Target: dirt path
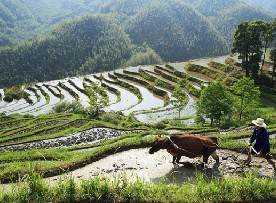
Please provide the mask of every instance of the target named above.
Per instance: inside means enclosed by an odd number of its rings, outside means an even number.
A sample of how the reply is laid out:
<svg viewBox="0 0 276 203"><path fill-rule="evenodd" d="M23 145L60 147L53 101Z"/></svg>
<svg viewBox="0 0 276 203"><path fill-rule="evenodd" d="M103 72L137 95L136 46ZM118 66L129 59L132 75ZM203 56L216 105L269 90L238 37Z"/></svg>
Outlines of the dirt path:
<svg viewBox="0 0 276 203"><path fill-rule="evenodd" d="M243 163L247 156L239 153L228 150L218 150L218 154L220 158L220 163L216 163L212 158L209 158L208 166L203 169L200 165L202 159L199 158L191 159L184 157L180 160L183 164L172 164L172 156L164 150L158 152L152 155L148 154L148 148L144 149L136 149L127 151L110 156L69 173L62 176L56 176L47 179L52 183L60 178L64 178L72 175L76 180L87 179L100 175L101 176L106 176L111 177L115 175L125 173L130 178L134 178L137 176L144 179L146 181L150 181L157 182L166 179L170 182L173 181L180 184L183 182L194 178L197 173L205 173L209 177L215 176L215 177L238 176L242 175L246 172L252 172L256 171L258 175L262 177L264 176L276 179L276 174L271 165L268 164L264 158L254 157L250 166L245 166Z"/></svg>

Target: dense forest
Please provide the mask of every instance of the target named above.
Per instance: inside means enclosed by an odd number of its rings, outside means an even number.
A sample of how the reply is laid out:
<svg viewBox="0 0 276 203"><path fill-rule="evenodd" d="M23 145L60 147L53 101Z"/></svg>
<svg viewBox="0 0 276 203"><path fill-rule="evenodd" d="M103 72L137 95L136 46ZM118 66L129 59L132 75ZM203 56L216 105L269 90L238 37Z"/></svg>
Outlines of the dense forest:
<svg viewBox="0 0 276 203"><path fill-rule="evenodd" d="M225 41L215 29L208 20L198 13L191 7L178 1L167 1L157 1L150 4L140 12L139 12L129 20L128 26L126 29L131 38L135 44L142 44L144 41L158 53L164 61L177 61L189 59L195 56L208 56L205 54L214 55L222 55L227 53L228 47Z"/></svg>
<svg viewBox="0 0 276 203"><path fill-rule="evenodd" d="M115 24L111 20L101 16L89 17L85 17L69 23L65 23L53 30L51 34L44 38L37 38L14 47L10 48L2 49L0 56L0 66L5 67L1 71L5 77L1 77L1 84L10 85L17 83L17 81L24 82L28 82L34 79L39 80L50 80L54 78L60 78L81 73L98 72L101 70L108 70L120 66L125 58L130 58L132 50L130 40L124 32ZM6 82L9 77L10 83Z"/></svg>
<svg viewBox="0 0 276 203"><path fill-rule="evenodd" d="M85 74L108 70L128 65L134 65L146 63L150 64L165 61L181 61L193 58L222 55L228 54L233 42L233 34L239 23L243 21L252 21L256 19L267 21L272 21L273 17L238 0L233 0L225 2L220 0L170 0L166 1L148 0L112 0L79 1L67 0L60 1L48 0L1 0L0 5L0 69L1 73L0 82L0 87L9 86L30 82L57 79L78 74Z"/></svg>
<svg viewBox="0 0 276 203"><path fill-rule="evenodd" d="M269 11L271 12L276 13L276 1L272 0L261 0L263 1L257 0L242 0L245 2L249 3L258 7L260 7L264 8Z"/></svg>
<svg viewBox="0 0 276 203"><path fill-rule="evenodd" d="M133 0L93 0L95 1L67 0L58 1L52 0L2 0L0 3L0 47L6 45L10 45L24 39L31 38L39 34L50 31L52 26L56 25L65 20L71 20L79 16L82 16L87 14L104 13L114 15L116 15L116 19L120 19L123 26L128 24L128 18L138 14L146 9L151 5L164 4L165 1ZM169 0L173 6L174 2L183 3L193 7L199 14L203 15L202 18L206 18L212 22L225 39L225 37L223 32L224 28L220 29L221 23L217 24L215 20L219 20L221 16L230 23L223 23L230 26L232 33L235 27L242 21L250 21L258 19L267 21L273 19L266 12L248 5L239 0L228 0L227 2L219 0ZM227 36L227 41L232 39L232 37ZM236 8L241 11L235 12ZM230 15L237 13L235 16ZM229 22L231 18L233 22Z"/></svg>

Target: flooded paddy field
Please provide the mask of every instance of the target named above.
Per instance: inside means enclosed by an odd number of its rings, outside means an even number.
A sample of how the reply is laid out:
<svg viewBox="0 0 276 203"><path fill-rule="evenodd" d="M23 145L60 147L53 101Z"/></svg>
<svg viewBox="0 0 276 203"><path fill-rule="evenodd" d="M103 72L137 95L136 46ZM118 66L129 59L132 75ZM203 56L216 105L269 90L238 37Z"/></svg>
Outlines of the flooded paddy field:
<svg viewBox="0 0 276 203"><path fill-rule="evenodd" d="M37 83L34 87L36 94L26 89L25 91L29 94L29 98L33 101L33 104L29 104L23 99L9 103L4 102L2 97L0 104L0 112L5 112L8 114L14 114L12 113L37 115L49 113L55 105L63 101L70 102L77 100L85 107L89 107L90 98L83 93L84 88L84 84L91 86L88 82L84 80L85 77L94 82L103 83L119 91L120 96L106 90L109 101L109 104L102 110L109 112L122 112L126 115L133 113L138 120L144 122L157 122L165 118L173 119L177 114L177 109L171 109L171 104L164 106L164 101L152 94L149 89L134 82L120 78L125 83L134 86L139 89L142 96L142 101L138 101L137 95L124 87L115 84L117 83L112 71L83 76L67 78L63 79ZM170 81L168 77L174 77L180 79L179 77L173 75L174 70L180 72L186 73L190 77L194 77L197 81L201 81L203 83L208 83L210 78L201 74L198 74L185 70L185 66L190 63L208 67L208 63L212 60L219 63L224 64L226 59L230 56L220 56L222 57L207 58L192 60L185 62L168 63L170 70L164 64L160 65L161 69L158 68L158 74L155 70L157 66L152 65L132 67L128 67L123 69L117 69L115 72L123 75L132 74L133 78L136 74L140 75L140 70L146 71L149 76L165 83L173 85L177 85L174 81ZM182 117L195 115L194 100L190 98L188 104L181 110L180 114ZM171 101L171 89L170 91L164 86L158 85L158 88L166 92ZM192 85L195 89L200 90L202 85L192 81ZM47 96L47 100L38 87L39 87L44 91ZM148 80L149 84L157 86L153 81ZM4 97L4 90L0 89L0 94ZM189 123L193 123L193 118L186 122ZM239 60L236 57L231 57L235 60ZM54 95L60 95L59 99ZM35 98L37 94L40 98ZM65 87L63 88L60 84L61 84Z"/></svg>

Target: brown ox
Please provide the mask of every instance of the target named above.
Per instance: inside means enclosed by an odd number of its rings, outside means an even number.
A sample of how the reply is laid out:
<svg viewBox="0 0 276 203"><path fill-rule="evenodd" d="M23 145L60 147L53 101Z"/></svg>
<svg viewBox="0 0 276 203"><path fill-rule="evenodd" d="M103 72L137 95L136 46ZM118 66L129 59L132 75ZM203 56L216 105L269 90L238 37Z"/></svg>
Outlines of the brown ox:
<svg viewBox="0 0 276 203"><path fill-rule="evenodd" d="M219 162L219 158L216 153L216 148L217 150L218 146L217 138L213 137L204 136L188 135L173 135L162 140L160 134L153 143L152 147L150 148L149 153L152 154L160 150L161 149L166 149L173 157L173 163L177 162L178 163L182 156L187 156L185 157L193 158L203 156L203 162L206 164L210 155L217 161L215 162Z"/></svg>

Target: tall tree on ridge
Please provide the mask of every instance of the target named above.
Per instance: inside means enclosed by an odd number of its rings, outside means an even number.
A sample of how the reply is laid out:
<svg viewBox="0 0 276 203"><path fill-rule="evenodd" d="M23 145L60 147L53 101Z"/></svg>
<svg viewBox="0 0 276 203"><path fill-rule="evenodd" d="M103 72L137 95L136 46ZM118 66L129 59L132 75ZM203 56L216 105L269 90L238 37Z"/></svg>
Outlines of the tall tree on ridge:
<svg viewBox="0 0 276 203"><path fill-rule="evenodd" d="M239 57L242 61L242 68L246 70L246 76L249 77L249 58L250 40L250 35L248 27L249 27L249 23L247 22L243 22L239 24L237 29L234 34L234 39L233 46L231 50L232 53L238 53L240 54Z"/></svg>
<svg viewBox="0 0 276 203"><path fill-rule="evenodd" d="M270 58L273 62L273 66L272 77L272 83L275 84L275 80L274 82L275 77L276 63L276 49L272 49L270 52Z"/></svg>
<svg viewBox="0 0 276 203"><path fill-rule="evenodd" d="M237 30L235 31L234 38L233 48L231 50L232 53L239 53L242 60L242 66L246 71L246 76L249 77L250 75L250 71L251 69L252 77L256 79L258 74L259 68L259 62L261 61L262 51L262 43L260 35L261 31L262 33L261 24L258 22L253 21L255 22L248 23L250 22L243 22L239 24Z"/></svg>

